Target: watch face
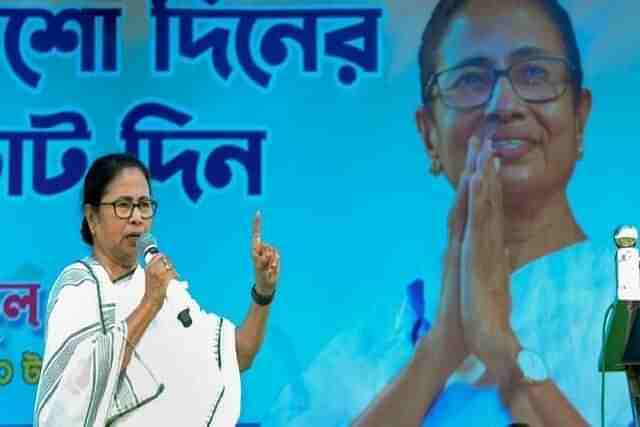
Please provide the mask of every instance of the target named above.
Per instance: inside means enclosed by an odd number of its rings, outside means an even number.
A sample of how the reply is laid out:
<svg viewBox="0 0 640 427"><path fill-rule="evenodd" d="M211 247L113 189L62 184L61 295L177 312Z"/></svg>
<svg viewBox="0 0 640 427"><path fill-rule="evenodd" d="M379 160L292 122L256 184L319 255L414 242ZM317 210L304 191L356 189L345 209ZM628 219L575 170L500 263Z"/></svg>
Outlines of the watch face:
<svg viewBox="0 0 640 427"><path fill-rule="evenodd" d="M518 366L527 380L539 382L547 380L547 369L541 357L535 352L528 350L521 350L518 354L517 360Z"/></svg>

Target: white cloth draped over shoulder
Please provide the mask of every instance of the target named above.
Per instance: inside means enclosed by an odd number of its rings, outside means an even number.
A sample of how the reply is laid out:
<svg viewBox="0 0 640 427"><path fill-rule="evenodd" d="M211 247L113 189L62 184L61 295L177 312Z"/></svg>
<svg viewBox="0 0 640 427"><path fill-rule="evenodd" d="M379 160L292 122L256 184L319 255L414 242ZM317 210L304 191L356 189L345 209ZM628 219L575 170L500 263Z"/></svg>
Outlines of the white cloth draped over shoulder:
<svg viewBox="0 0 640 427"><path fill-rule="evenodd" d="M240 376L236 353L235 326L228 320L204 312L188 294L186 282L181 282L181 291L188 302L193 323L189 328L183 327L175 317L176 308L168 300L149 326L136 347L126 371L121 370L126 347L127 327L126 319L139 304L144 294L144 271L139 265L132 274L112 282L103 268L92 257L65 267L50 292L47 314L48 321L43 366L37 393L33 427L114 426L120 427L149 425L212 426L234 426L240 415Z"/></svg>

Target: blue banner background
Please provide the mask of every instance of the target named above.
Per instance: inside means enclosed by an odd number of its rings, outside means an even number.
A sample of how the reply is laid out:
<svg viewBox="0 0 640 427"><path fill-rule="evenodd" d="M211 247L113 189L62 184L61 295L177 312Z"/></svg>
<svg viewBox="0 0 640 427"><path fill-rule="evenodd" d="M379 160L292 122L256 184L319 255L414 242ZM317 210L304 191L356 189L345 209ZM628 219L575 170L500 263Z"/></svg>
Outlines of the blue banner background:
<svg viewBox="0 0 640 427"><path fill-rule="evenodd" d="M325 60L317 74L301 74L301 56L295 48L284 65L279 66L269 89L261 89L237 72L226 83L213 73L205 57L191 62L176 60L168 76L152 72L152 32L130 33L138 6L114 2L126 10L121 40L120 71L114 75L77 75L77 56L34 57L31 61L45 73L41 88L32 91L16 80L4 59L0 58L2 130L28 129L28 114L75 109L87 117L94 136L90 143L68 144L84 148L90 161L105 153L125 149L119 137L120 122L127 111L139 102L152 101L168 104L195 116L190 129L265 129L269 135L263 145L262 196L250 197L246 195L246 173L236 168L230 185L221 190L203 184L204 194L196 204L187 198L177 175L164 183L153 182L153 192L160 205L154 229L163 250L170 254L181 275L189 280L193 294L203 307L241 323L248 306L253 273L249 254L251 222L257 208L263 212L263 238L282 250L282 273L263 349L249 372L243 375L243 422L259 422L284 385L295 381L333 335L358 319L369 296L397 295L411 280L435 269L445 244L445 221L452 194L449 184L429 176L427 158L414 126L414 112L419 102L417 66L401 58L404 46L393 7L376 1L359 1L358 7L385 7L380 36L380 72L360 75L352 88L338 84L335 64ZM640 85L640 55L636 49L606 56L599 47L608 33L611 50L616 51L615 11L595 19L592 14L584 12L577 17L580 44L585 56L586 84L594 93L594 106L587 133L585 159L579 164L570 186L570 198L577 216L590 236L607 240L618 223L635 223L640 216L637 126L637 89ZM0 184L0 223L4 225L0 282L40 282L41 320L49 289L62 267L89 252L79 236L81 184L54 196L41 196L32 191L32 143L25 143L24 195L9 197L7 173L8 143L0 141L2 164ZM0 424L31 423L35 387L22 382L19 362L23 351L42 352L44 328L34 330L22 319L12 322L0 315L0 359L11 359L16 370L12 383L0 387ZM206 155L215 144L187 141L165 143L168 154L190 148ZM51 143L49 147L49 171L58 173L65 143ZM257 3L225 2L221 7L232 5L246 8L299 6L292 2ZM634 1L603 2L612 10L638 11ZM333 8L350 7L337 2L318 6ZM197 176L204 183L203 162ZM70 1L54 7L69 7Z"/></svg>

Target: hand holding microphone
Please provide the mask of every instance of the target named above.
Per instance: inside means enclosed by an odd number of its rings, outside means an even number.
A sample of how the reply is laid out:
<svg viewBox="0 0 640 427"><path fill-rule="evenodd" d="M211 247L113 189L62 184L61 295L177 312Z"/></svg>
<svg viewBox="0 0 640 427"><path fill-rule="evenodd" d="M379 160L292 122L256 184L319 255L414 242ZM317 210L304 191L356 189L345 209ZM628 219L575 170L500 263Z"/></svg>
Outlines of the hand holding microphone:
<svg viewBox="0 0 640 427"><path fill-rule="evenodd" d="M161 255L156 255L151 258L148 263L145 263L145 298L158 305L158 306L162 306L166 298L167 289L171 280L176 279L177 275L168 257Z"/></svg>
<svg viewBox="0 0 640 427"><path fill-rule="evenodd" d="M145 297L161 306L167 301L170 305L169 309L175 311L177 319L181 322L184 327L189 327L192 322L189 312L188 303L184 299L184 295L178 291L185 286L177 282L177 274L174 267L168 257L160 253L156 239L149 233L145 233L139 237L136 244L138 256L145 268Z"/></svg>

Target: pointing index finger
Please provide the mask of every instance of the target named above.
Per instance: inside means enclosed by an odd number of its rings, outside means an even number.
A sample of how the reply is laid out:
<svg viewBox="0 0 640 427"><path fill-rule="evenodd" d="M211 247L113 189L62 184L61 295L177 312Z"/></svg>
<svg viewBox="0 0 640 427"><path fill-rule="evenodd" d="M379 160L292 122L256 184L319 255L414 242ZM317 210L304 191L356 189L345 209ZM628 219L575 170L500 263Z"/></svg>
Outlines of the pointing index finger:
<svg viewBox="0 0 640 427"><path fill-rule="evenodd" d="M260 245L261 241L261 215L260 211L257 211L255 215L253 223L252 236L252 243L254 247L255 248L256 248Z"/></svg>

